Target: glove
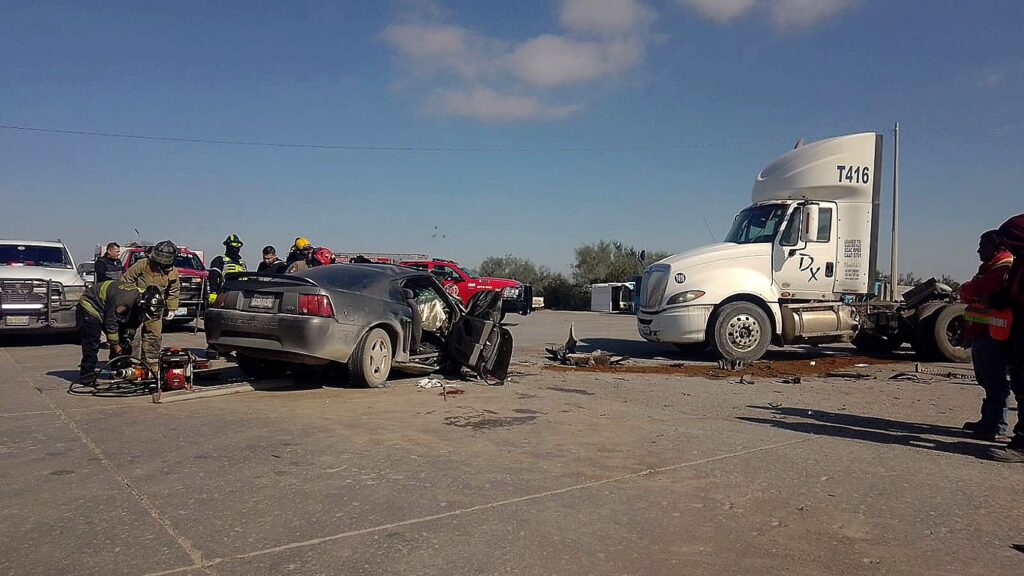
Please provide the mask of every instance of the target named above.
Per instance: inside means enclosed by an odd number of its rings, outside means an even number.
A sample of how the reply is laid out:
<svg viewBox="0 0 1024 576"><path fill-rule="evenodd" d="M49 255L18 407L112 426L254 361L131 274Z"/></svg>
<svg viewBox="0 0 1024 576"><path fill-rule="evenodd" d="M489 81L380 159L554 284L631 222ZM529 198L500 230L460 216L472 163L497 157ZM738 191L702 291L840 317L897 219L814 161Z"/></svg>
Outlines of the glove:
<svg viewBox="0 0 1024 576"><path fill-rule="evenodd" d="M122 346L119 344L113 344L111 347L111 351L112 355L116 356L117 355L121 355L122 350Z"/></svg>
<svg viewBox="0 0 1024 576"><path fill-rule="evenodd" d="M174 319L175 315L175 310L168 310L165 316L165 320L170 320Z"/></svg>

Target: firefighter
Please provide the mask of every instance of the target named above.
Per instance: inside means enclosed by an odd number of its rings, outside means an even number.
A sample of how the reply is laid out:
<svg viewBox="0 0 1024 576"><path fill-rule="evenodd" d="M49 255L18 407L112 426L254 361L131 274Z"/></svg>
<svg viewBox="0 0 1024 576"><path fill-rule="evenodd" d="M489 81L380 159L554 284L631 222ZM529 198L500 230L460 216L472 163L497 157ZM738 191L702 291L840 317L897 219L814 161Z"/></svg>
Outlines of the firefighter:
<svg viewBox="0 0 1024 576"><path fill-rule="evenodd" d="M1019 214L1004 222L997 231L1003 245L1014 257L1014 261L1007 274L1002 290L990 299L989 304L992 308L1010 308L1012 315L1007 351L1011 385L1011 389L1017 401L1017 422L1013 430L1011 441L1005 447L990 450L990 456L997 461L1015 463L1024 463L1024 214Z"/></svg>
<svg viewBox="0 0 1024 576"><path fill-rule="evenodd" d="M967 321L964 332L972 339L971 354L977 382L986 392L981 407L981 417L978 421L965 422L963 429L980 440L994 440L997 435L1006 433L1007 402L1010 392L1010 384L1007 372L1007 343L991 337L988 324ZM988 300L1001 289L1007 272L1013 263L1013 257L1001 244L997 231L991 230L981 235L977 252L982 263L974 277L960 287L960 300L968 305L989 306Z"/></svg>
<svg viewBox="0 0 1024 576"><path fill-rule="evenodd" d="M287 269L285 273L292 274L306 270L314 267L327 265L336 263L336 258L333 252L329 249L321 247L314 250L307 250L307 257L303 260L293 262Z"/></svg>
<svg viewBox="0 0 1024 576"><path fill-rule="evenodd" d="M82 352L78 384L89 386L95 384L101 333L105 334L110 346L109 359L131 355L131 342L138 327L142 321L160 318L164 303L158 287L150 286L142 293L136 285L124 283L118 280L108 280L92 285L80 298L77 313Z"/></svg>
<svg viewBox="0 0 1024 576"><path fill-rule="evenodd" d="M247 270L245 262L241 259L240 250L244 244L237 235L231 234L225 238L223 244L225 248L223 255L219 255L212 260L210 266L210 304L214 301L217 293L223 285L225 274L243 272Z"/></svg>
<svg viewBox="0 0 1024 576"><path fill-rule="evenodd" d="M178 274L173 264L178 251L177 247L168 239L157 244L150 249L146 258L142 259L127 270L122 279L125 283L134 284L142 291L151 286L156 286L164 300L164 310L154 318L145 320L142 326L141 341L141 359L153 373L157 372L162 339L162 316L171 319L179 305L180 297L180 284Z"/></svg>
<svg viewBox="0 0 1024 576"><path fill-rule="evenodd" d="M303 237L297 237L292 245L286 258L286 262L289 266L298 261L304 261L308 259L309 255L313 248L309 240Z"/></svg>

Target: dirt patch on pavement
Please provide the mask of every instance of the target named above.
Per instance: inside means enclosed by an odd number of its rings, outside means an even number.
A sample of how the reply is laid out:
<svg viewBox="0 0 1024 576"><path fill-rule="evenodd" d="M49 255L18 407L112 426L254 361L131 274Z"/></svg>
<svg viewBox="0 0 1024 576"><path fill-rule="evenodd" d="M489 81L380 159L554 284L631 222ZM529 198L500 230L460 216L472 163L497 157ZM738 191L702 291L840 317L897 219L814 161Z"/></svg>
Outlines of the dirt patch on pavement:
<svg viewBox="0 0 1024 576"><path fill-rule="evenodd" d="M544 370L559 372L582 372L628 374L671 375L716 378L733 378L741 374L771 378L791 376L822 376L829 372L840 371L847 372L856 370L859 365L878 365L893 364L895 360L857 356L841 356L796 360L766 361L756 361L739 370L734 371L724 370L712 365L677 363L668 364L607 366L575 367L556 365L545 366Z"/></svg>

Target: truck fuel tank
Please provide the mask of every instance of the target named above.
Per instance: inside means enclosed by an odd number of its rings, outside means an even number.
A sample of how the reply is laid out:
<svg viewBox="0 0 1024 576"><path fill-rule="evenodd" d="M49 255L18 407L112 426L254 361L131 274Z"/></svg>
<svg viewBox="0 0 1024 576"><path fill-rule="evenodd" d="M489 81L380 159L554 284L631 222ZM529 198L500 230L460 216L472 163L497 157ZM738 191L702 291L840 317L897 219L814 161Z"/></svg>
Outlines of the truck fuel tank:
<svg viewBox="0 0 1024 576"><path fill-rule="evenodd" d="M859 325L859 317L855 309L850 306L837 302L832 303L790 304L781 306L782 326L782 339L785 344L808 344L846 342L851 340Z"/></svg>

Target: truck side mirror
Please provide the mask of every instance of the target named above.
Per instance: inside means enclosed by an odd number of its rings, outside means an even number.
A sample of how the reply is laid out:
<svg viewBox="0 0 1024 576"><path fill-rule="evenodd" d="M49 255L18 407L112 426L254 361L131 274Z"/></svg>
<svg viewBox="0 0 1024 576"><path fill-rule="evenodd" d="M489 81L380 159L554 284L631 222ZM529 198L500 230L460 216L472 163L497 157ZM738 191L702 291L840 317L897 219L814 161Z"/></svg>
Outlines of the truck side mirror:
<svg viewBox="0 0 1024 576"><path fill-rule="evenodd" d="M819 205L815 204L807 204L803 206L802 215L802 219L800 235L800 241L804 243L817 241L817 237L819 214Z"/></svg>

